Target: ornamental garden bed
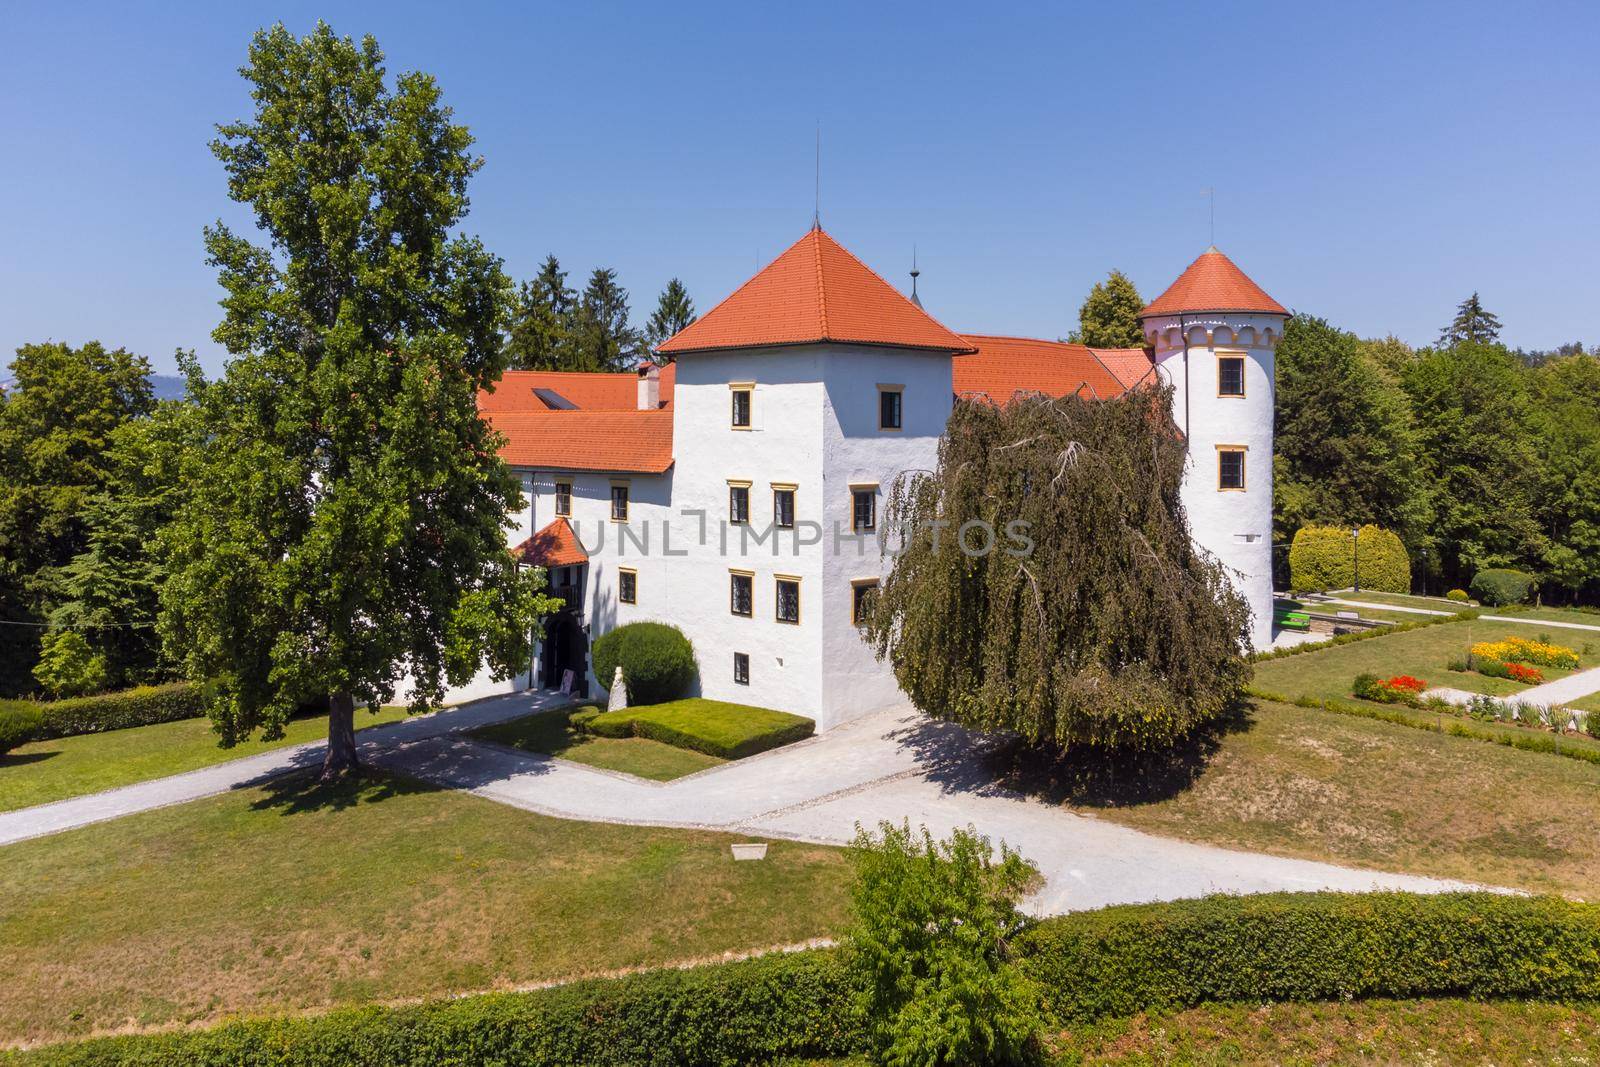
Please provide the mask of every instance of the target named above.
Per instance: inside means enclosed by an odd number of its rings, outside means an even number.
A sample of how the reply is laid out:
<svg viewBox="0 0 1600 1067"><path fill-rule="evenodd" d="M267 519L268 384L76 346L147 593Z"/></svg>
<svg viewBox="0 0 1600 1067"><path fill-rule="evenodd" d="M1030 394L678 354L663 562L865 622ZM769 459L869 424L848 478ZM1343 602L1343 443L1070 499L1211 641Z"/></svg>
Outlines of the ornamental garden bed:
<svg viewBox="0 0 1600 1067"><path fill-rule="evenodd" d="M606 712L593 705L543 712L473 731L472 737L658 781L666 781L800 740L815 732L811 719L756 707L695 698Z"/></svg>

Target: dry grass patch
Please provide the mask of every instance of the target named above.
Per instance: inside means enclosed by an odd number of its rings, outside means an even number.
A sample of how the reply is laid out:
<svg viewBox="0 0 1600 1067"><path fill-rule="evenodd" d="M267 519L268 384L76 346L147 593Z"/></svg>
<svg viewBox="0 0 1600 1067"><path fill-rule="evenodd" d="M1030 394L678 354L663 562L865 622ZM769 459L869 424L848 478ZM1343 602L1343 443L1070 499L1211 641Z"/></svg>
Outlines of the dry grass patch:
<svg viewBox="0 0 1600 1067"><path fill-rule="evenodd" d="M400 780L375 780L328 790L297 779L5 847L0 879L0 1042L68 1037L121 1027L211 1021L231 1013L290 1011L502 987L799 941L838 932L845 920L847 869L838 849L775 841L764 863L733 863L725 834L564 822Z"/></svg>
<svg viewBox="0 0 1600 1067"><path fill-rule="evenodd" d="M1015 773L1028 787L1120 823L1158 834L1249 850L1371 868L1402 871L1593 899L1600 880L1600 768L1584 763L1375 721L1260 701L1248 716L1159 767L1123 768L1113 775L1076 773L1070 767L1028 768Z"/></svg>

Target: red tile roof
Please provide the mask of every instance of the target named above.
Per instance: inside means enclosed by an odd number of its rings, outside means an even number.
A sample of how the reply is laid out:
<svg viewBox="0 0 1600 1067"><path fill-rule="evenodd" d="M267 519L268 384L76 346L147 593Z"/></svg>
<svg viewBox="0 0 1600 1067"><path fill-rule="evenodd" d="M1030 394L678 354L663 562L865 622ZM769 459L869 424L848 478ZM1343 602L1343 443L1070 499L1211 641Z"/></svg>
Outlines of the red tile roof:
<svg viewBox="0 0 1600 1067"><path fill-rule="evenodd" d="M970 351L970 346L922 310L818 227L814 228L781 255L706 314L660 346L659 352L674 355L702 351L829 342L853 343L956 352Z"/></svg>
<svg viewBox="0 0 1600 1067"><path fill-rule="evenodd" d="M1287 315L1287 310L1265 292L1224 254L1212 246L1198 257L1172 285L1139 313L1141 318L1190 312L1248 312Z"/></svg>
<svg viewBox="0 0 1600 1067"><path fill-rule="evenodd" d="M1151 351L1146 349L1118 349L1090 348L1091 353L1127 388L1131 388L1153 375L1154 365Z"/></svg>
<svg viewBox="0 0 1600 1067"><path fill-rule="evenodd" d="M597 471L627 473L662 473L672 465L673 413L669 408L652 411L544 411L482 412L483 419L507 438L500 455L509 465L549 470Z"/></svg>
<svg viewBox="0 0 1600 1067"><path fill-rule="evenodd" d="M986 395L992 402L1005 403L1018 393L1041 393L1051 396L1065 396L1081 391L1084 396L1104 399L1122 394L1132 383L1108 367L1088 346L1048 340L984 335L964 335L964 339L977 350L972 354L953 359L953 384L956 395Z"/></svg>
<svg viewBox="0 0 1600 1067"><path fill-rule="evenodd" d="M512 553L519 563L545 567L574 565L587 562L588 556L565 517L558 517L535 534L512 549Z"/></svg>
<svg viewBox="0 0 1600 1067"><path fill-rule="evenodd" d="M493 390L481 390L478 395L479 412L539 411L561 409L561 404L551 404L534 390L552 392L579 410L638 410L638 382L643 370L617 373L507 370ZM660 399L663 406L670 406L675 385L675 366L668 364L660 368Z"/></svg>

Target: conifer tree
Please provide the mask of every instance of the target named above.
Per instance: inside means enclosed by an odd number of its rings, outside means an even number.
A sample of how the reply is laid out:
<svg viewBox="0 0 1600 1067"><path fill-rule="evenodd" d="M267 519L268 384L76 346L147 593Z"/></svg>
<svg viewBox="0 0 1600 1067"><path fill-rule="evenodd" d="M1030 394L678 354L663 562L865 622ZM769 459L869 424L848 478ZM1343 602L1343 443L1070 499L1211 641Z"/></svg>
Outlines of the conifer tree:
<svg viewBox="0 0 1600 1067"><path fill-rule="evenodd" d="M1455 318L1441 333L1437 346L1443 348L1452 348L1461 344L1492 344L1497 341L1501 328L1500 320L1482 306L1479 295L1476 291L1459 305Z"/></svg>
<svg viewBox="0 0 1600 1067"><path fill-rule="evenodd" d="M657 307L650 317L645 330L645 339L651 351L694 322L697 317L692 300L682 282L674 276L667 284L659 298Z"/></svg>
<svg viewBox="0 0 1600 1067"><path fill-rule="evenodd" d="M507 366L511 369L538 370L571 369L574 323L575 293L564 284L567 276L554 255L548 255L535 278L520 285L515 299L505 343Z"/></svg>
<svg viewBox="0 0 1600 1067"><path fill-rule="evenodd" d="M640 356L641 339L629 322L628 292L617 283L616 272L608 268L596 268L592 273L579 302L576 316L574 370L601 371L617 371L629 369Z"/></svg>
<svg viewBox="0 0 1600 1067"><path fill-rule="evenodd" d="M1069 341L1094 347L1113 348L1135 348L1144 346L1144 338L1136 318L1144 303L1132 281L1119 270L1112 270L1105 281L1095 284L1080 309L1080 327L1069 335Z"/></svg>

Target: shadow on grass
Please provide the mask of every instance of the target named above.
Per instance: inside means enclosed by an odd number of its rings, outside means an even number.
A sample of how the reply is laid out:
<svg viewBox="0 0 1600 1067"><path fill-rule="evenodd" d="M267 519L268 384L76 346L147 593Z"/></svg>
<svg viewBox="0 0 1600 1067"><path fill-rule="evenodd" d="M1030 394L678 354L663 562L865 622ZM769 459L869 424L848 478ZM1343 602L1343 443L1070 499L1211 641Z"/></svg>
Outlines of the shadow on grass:
<svg viewBox="0 0 1600 1067"><path fill-rule="evenodd" d="M1254 722L1250 707L1243 701L1220 718L1197 731L1172 749L1146 753L1108 753L1091 749L1064 751L1033 748L1016 739L990 755L987 762L993 767L998 784L1051 803L1093 807L1127 807L1170 800L1188 790L1202 776L1227 735L1249 731Z"/></svg>
<svg viewBox="0 0 1600 1067"><path fill-rule="evenodd" d="M331 783L321 783L316 772L298 773L273 779L259 785L264 795L250 805L253 811L275 811L284 816L323 811L341 811L360 805L378 803L396 796L438 792L439 788L427 783L366 766L359 773Z"/></svg>
<svg viewBox="0 0 1600 1067"><path fill-rule="evenodd" d="M43 761L61 754L61 750L55 750L40 751L25 753L11 753L0 755L0 771L13 767L18 767Z"/></svg>

